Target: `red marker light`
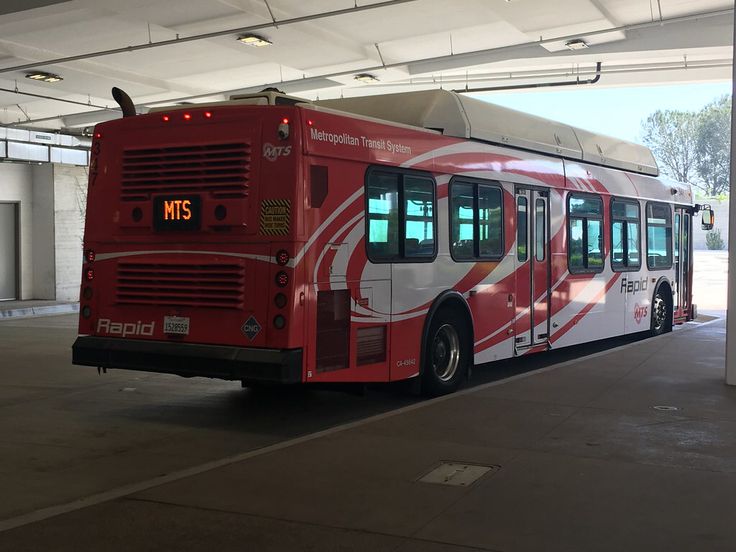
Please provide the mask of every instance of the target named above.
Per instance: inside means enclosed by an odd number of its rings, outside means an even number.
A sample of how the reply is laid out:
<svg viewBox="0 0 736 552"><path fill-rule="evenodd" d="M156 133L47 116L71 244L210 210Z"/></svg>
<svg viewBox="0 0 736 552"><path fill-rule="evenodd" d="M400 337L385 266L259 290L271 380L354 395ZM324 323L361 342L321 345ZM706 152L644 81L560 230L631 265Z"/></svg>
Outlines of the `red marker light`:
<svg viewBox="0 0 736 552"><path fill-rule="evenodd" d="M282 249L277 252L276 257L277 264L281 266L285 266L289 262L290 258L288 253L287 251Z"/></svg>
<svg viewBox="0 0 736 552"><path fill-rule="evenodd" d="M163 115L162 117L162 121L165 122L169 122L170 120L170 116L168 115Z"/></svg>
<svg viewBox="0 0 736 552"><path fill-rule="evenodd" d="M88 281L92 281L94 278L94 273L93 269L88 269L86 272L85 276Z"/></svg>
<svg viewBox="0 0 736 552"><path fill-rule="evenodd" d="M192 117L190 113L184 113L183 118L187 121L191 120Z"/></svg>
<svg viewBox="0 0 736 552"><path fill-rule="evenodd" d="M208 111L204 112L204 117L210 119L208 118L212 118L212 113Z"/></svg>
<svg viewBox="0 0 736 552"><path fill-rule="evenodd" d="M288 286L289 278L285 271L282 271L278 272L275 279L275 283L280 287L285 287L287 284Z"/></svg>
<svg viewBox="0 0 736 552"><path fill-rule="evenodd" d="M96 256L94 251L90 249L90 250L87 251L85 255L87 261L91 263L92 262L94 262Z"/></svg>
<svg viewBox="0 0 736 552"><path fill-rule="evenodd" d="M283 118L282 120L282 124L289 124L289 119L287 118Z"/></svg>
<svg viewBox="0 0 736 552"><path fill-rule="evenodd" d="M307 121L308 126L313 126L314 123L313 120L309 119Z"/></svg>
<svg viewBox="0 0 736 552"><path fill-rule="evenodd" d="M102 135L100 132L96 132L98 133L95 133L94 137L96 138L94 139L99 139L103 136Z"/></svg>

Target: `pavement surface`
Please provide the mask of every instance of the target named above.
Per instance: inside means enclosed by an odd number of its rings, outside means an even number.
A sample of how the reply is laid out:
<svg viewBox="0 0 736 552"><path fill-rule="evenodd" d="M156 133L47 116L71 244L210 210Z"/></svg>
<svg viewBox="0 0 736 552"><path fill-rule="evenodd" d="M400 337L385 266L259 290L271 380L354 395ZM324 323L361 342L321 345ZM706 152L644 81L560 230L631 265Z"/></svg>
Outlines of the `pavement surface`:
<svg viewBox="0 0 736 552"><path fill-rule="evenodd" d="M74 337L74 317L61 316L0 323L0 358L12 360L0 383L0 520L0 550L405 550L733 550L736 534L731 515L736 509L736 390L723 385L724 320L688 325L660 338L603 345L617 347L585 358L538 355L558 362L548 367L508 363L475 370L480 383L456 395L423 402L392 386L371 389L363 396L300 389L253 393L227 383L116 371L103 376L68 364L68 345ZM444 461L486 466L491 469L475 483L465 486L429 484L418 480Z"/></svg>
<svg viewBox="0 0 736 552"><path fill-rule="evenodd" d="M361 394L298 388L244 390L232 382L121 371L98 375L94 369L70 365L71 346L76 334L76 315L0 319L0 550L362 550L442 551L491 550L735 550L736 534L731 515L736 509L736 390L723 386L724 311L704 312L704 308L725 309L725 258L722 252L697 252L694 297L704 317L660 338L612 340L475 368L471 387L453 396L424 402L408 393L405 385L373 385ZM487 472L473 484L457 486L424 483L420 479L443 462L486 466Z"/></svg>
<svg viewBox="0 0 736 552"><path fill-rule="evenodd" d="M694 252L693 295L693 301L700 310L725 310L727 306L727 289L728 251L714 251L700 250Z"/></svg>

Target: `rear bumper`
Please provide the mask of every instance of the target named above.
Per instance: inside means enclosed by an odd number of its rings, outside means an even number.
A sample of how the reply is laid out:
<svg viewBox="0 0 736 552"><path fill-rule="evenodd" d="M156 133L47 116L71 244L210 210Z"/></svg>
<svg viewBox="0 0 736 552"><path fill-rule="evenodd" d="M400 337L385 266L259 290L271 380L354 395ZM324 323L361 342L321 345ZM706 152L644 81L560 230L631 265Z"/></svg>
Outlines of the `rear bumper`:
<svg viewBox="0 0 736 552"><path fill-rule="evenodd" d="M302 349L262 349L179 343L82 336L77 338L72 348L73 364L175 374L188 377L199 376L229 380L239 380L253 382L288 383L298 383L302 381Z"/></svg>

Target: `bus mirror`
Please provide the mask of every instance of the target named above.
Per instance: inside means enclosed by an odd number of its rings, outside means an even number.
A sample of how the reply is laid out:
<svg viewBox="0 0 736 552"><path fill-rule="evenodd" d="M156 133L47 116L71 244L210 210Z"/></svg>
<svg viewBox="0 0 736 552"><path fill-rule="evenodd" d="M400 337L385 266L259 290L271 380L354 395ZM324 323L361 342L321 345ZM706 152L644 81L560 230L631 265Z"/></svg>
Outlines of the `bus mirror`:
<svg viewBox="0 0 736 552"><path fill-rule="evenodd" d="M703 230L712 230L714 225L714 215L713 211L709 208L704 208L702 215L702 222L701 226Z"/></svg>

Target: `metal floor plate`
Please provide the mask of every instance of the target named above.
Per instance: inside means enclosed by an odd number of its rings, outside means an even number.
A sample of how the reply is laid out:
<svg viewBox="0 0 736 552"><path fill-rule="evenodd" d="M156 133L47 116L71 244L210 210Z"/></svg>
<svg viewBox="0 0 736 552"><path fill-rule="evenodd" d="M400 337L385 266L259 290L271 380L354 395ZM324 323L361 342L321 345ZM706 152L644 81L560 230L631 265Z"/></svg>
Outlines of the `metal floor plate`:
<svg viewBox="0 0 736 552"><path fill-rule="evenodd" d="M488 466L450 462L443 462L442 464L419 479L420 482L446 485L457 486L467 486L471 485L488 473L497 471L500 466Z"/></svg>

